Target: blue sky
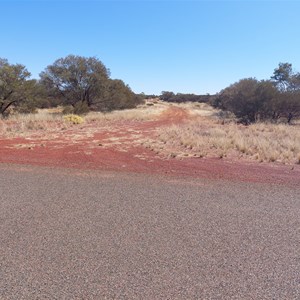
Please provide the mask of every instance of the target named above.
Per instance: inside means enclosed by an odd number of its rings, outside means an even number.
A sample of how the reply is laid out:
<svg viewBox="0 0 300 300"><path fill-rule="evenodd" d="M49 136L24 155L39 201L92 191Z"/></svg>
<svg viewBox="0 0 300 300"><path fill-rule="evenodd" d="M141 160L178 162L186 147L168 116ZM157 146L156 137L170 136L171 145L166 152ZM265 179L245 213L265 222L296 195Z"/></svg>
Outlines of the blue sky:
<svg viewBox="0 0 300 300"><path fill-rule="evenodd" d="M290 62L296 70L300 71L300 28L299 23L300 1L174 1L170 0L160 1L70 1L25 1L0 1L1 23L0 57L6 58L12 63L23 63L36 79L45 67L61 57L71 54L86 56L97 56L111 71L111 77L122 79L137 93L158 94L164 90L187 93L212 94L242 78L251 77L268 79L279 62Z"/></svg>

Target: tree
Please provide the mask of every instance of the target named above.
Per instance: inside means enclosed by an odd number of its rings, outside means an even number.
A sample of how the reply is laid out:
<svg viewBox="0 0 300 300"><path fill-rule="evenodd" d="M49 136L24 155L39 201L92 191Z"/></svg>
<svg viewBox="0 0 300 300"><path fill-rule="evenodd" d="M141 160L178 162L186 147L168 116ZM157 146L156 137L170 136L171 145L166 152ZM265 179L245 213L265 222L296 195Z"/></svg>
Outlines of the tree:
<svg viewBox="0 0 300 300"><path fill-rule="evenodd" d="M74 106L78 102L85 102L90 107L102 101L105 94L105 88L107 84L109 76L109 71L100 60L94 57L87 58L79 56L70 55L66 57L56 60L53 64L48 66L40 75L42 84L46 87L50 95L54 97L59 97L62 101L62 103Z"/></svg>
<svg viewBox="0 0 300 300"><path fill-rule="evenodd" d="M260 81L255 92L257 100L259 103L258 108L259 106L259 111L257 112L257 116L260 120L275 119L274 116L276 116L276 107L275 103L279 96L278 90L276 89L271 81L267 80L263 80L261 81Z"/></svg>
<svg viewBox="0 0 300 300"><path fill-rule="evenodd" d="M0 114L3 115L7 114L9 108L13 106L17 107L29 100L33 97L32 93L34 85L34 81L29 80L30 74L24 66L20 64L11 64L5 59L0 59Z"/></svg>
<svg viewBox="0 0 300 300"><path fill-rule="evenodd" d="M133 93L129 86L125 84L122 80L115 79L115 80L110 79L107 83L106 88L106 93L104 98L102 102L100 102L95 105L99 110L104 111L109 111L118 109L133 108L135 107L143 101L142 97Z"/></svg>
<svg viewBox="0 0 300 300"><path fill-rule="evenodd" d="M41 82L48 91L48 95L54 99L60 98L63 105L71 105L76 109L82 110L84 108L106 111L116 109L131 108L140 103L140 98L131 91L131 89L120 80L113 80L109 78L110 72L101 61L94 57L87 58L79 56L70 55L56 60L53 64L49 66L40 74Z"/></svg>
<svg viewBox="0 0 300 300"><path fill-rule="evenodd" d="M171 98L175 96L176 95L172 92L166 91L162 91L161 94L160 99L166 101L167 101Z"/></svg>
<svg viewBox="0 0 300 300"><path fill-rule="evenodd" d="M284 117L286 118L289 124L293 118L300 116L300 73L294 72L292 68L292 64L288 63L280 63L278 67L274 71L273 75L271 78L273 81L279 92L279 94L275 100L273 104L274 108L274 112L277 118Z"/></svg>
<svg viewBox="0 0 300 300"><path fill-rule="evenodd" d="M278 68L275 69L272 77L271 78L274 82L278 89L283 92L289 90L290 88L291 83L291 79L293 72L292 68L292 64L288 63L279 63L279 64Z"/></svg>
<svg viewBox="0 0 300 300"><path fill-rule="evenodd" d="M300 73L294 72L292 68L292 64L288 63L279 63L279 67L274 70L273 75L271 78L278 89L282 92L300 90Z"/></svg>
<svg viewBox="0 0 300 300"><path fill-rule="evenodd" d="M289 92L279 93L277 96L274 100L272 104L273 104L273 109L274 113L273 115L273 119L277 119L284 118L286 119L288 124L290 124L293 119L299 117L300 117L300 91L287 91Z"/></svg>
<svg viewBox="0 0 300 300"><path fill-rule="evenodd" d="M241 122L246 124L254 122L259 119L267 118L269 114L269 106L276 93L276 89L274 87L271 82L265 81L259 81L253 78L246 78L248 79L243 79L233 84L221 91L214 102L216 107L227 110L234 113Z"/></svg>

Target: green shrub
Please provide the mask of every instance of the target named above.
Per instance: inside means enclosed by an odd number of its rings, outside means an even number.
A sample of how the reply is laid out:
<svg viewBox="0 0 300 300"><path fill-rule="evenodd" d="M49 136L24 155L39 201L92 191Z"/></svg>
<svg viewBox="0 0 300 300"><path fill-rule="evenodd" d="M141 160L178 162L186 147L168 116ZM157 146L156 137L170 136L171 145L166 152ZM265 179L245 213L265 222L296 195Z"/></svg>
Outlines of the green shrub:
<svg viewBox="0 0 300 300"><path fill-rule="evenodd" d="M90 110L89 107L86 102L83 102L79 101L81 102L77 102L74 107L74 114L81 115L87 114Z"/></svg>

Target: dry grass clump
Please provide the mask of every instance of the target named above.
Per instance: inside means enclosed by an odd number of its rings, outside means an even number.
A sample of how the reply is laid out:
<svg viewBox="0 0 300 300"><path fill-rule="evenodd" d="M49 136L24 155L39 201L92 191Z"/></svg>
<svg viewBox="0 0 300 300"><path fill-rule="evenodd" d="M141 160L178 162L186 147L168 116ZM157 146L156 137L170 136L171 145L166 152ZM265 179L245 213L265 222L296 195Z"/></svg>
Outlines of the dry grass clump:
<svg viewBox="0 0 300 300"><path fill-rule="evenodd" d="M246 126L235 124L230 124L220 125L212 121L210 126L204 126L203 121L198 119L181 125L173 125L167 128L160 129L158 135L160 149L169 149L169 151L174 151L174 149L181 149L184 157L188 154L196 156L213 156L222 158L227 156L232 157L237 155L241 157L249 157L258 161L292 163L300 163L300 130L299 126L292 126L281 124L263 124L263 123Z"/></svg>
<svg viewBox="0 0 300 300"><path fill-rule="evenodd" d="M32 121L32 122L39 121L54 121L61 120L62 118L62 113L55 110L55 111L51 109L39 109L37 113L23 114L14 114L10 115L8 119L5 119L5 121L23 122L27 122Z"/></svg>
<svg viewBox="0 0 300 300"><path fill-rule="evenodd" d="M147 104L138 107L134 109L119 110L105 113L101 112L90 112L85 118L87 123L96 122L100 122L121 121L145 121L150 120L160 115L162 111L163 111L168 107L164 105L155 105L148 108Z"/></svg>
<svg viewBox="0 0 300 300"><path fill-rule="evenodd" d="M16 114L12 115L7 119L0 119L0 135L8 137L21 136L30 134L34 132L43 131L51 131L60 130L69 126L63 120L60 112L44 109L42 110L38 110L38 113L30 114Z"/></svg>

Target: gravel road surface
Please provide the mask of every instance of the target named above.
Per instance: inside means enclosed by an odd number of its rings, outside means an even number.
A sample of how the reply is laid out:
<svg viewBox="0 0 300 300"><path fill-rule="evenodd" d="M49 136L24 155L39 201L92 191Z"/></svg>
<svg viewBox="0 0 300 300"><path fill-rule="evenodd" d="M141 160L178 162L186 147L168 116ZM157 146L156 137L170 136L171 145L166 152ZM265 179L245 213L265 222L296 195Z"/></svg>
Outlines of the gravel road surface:
<svg viewBox="0 0 300 300"><path fill-rule="evenodd" d="M300 188L280 185L196 179L188 179L90 171L62 170L36 167L0 165L0 299L281 299L300 299Z"/></svg>

